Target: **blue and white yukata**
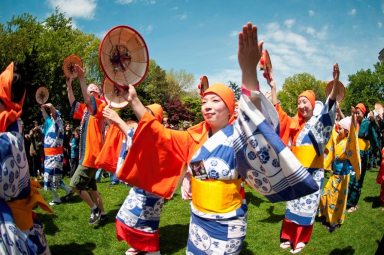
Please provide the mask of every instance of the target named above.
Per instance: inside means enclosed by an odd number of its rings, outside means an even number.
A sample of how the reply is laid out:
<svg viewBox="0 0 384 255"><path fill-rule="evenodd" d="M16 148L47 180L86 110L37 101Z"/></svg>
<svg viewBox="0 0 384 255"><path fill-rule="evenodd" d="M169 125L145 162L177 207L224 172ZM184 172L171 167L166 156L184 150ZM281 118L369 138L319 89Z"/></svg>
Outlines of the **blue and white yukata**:
<svg viewBox="0 0 384 255"><path fill-rule="evenodd" d="M132 187L123 204L116 215L116 233L119 240L125 240L131 247L141 251L153 252L160 250L159 235L159 227L160 217L164 202L164 198L136 187ZM132 138L134 134L134 129L131 129L127 132L126 137L123 141L116 170L118 171L127 154L132 143Z"/></svg>
<svg viewBox="0 0 384 255"><path fill-rule="evenodd" d="M252 96L257 97L261 104L261 109L257 109L247 97L242 96L240 100L240 113L235 123L227 126L210 137L196 153L190 164L191 172L194 173L193 166L197 163L204 166L203 172L209 182L223 182L222 191L216 193L208 189L202 190L202 195L200 201L195 201L196 186L194 187L195 178L201 178L201 175L192 177L192 190L191 217L187 250L187 254L240 254L246 233L247 225L247 205L244 197L235 209L221 213L208 213L204 207L199 205L204 198L211 201L203 201L203 205L210 207L209 203L215 203L210 194L212 192L217 194L216 200L223 200L227 206L230 201L220 197L230 186L245 180L248 184L273 202L284 201L314 192L318 187L311 177L305 170L287 147L283 143L275 131L278 127L277 115L271 104L261 93L252 92Z"/></svg>
<svg viewBox="0 0 384 255"><path fill-rule="evenodd" d="M24 142L19 126L16 121L8 127L7 132L0 132L0 232L1 236L0 247L0 254L41 254L48 255L50 252L42 226L41 222L37 219L37 215L32 210L32 208L22 207L22 219L31 218L31 227L23 232L16 224L16 219L11 210L10 203L18 203L18 201L30 199L32 197L39 202L43 201L37 190L31 192L29 169L24 146ZM35 196L40 196L37 200ZM26 200L25 204L30 204ZM33 202L33 207L36 205Z"/></svg>
<svg viewBox="0 0 384 255"><path fill-rule="evenodd" d="M59 113L57 111L57 116L56 120L50 117L46 118L43 126L44 140L44 149L45 153L44 160L44 189L56 191L62 182L63 170L63 161L64 157L63 153L64 133L64 125ZM57 149L57 153L47 153L47 149Z"/></svg>

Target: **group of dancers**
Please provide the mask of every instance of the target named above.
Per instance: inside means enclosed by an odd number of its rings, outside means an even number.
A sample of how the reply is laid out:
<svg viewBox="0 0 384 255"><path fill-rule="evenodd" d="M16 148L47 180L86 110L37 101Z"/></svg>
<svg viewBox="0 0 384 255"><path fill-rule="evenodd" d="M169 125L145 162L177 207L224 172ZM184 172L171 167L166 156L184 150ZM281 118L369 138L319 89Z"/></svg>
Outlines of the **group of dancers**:
<svg viewBox="0 0 384 255"><path fill-rule="evenodd" d="M364 156L370 145L367 141L370 131L363 117L366 112L365 106L360 103L353 108L351 115L336 122L337 98L340 71L337 63L333 68L332 88L320 112L314 113L316 97L312 90L303 91L297 98L297 114L290 118L278 103L275 80L270 72L271 99L267 99L260 91L256 69L262 54L263 42L258 40L257 29L252 23L247 23L239 34L238 59L242 75L242 93L237 110L234 92L227 86L217 82L201 93L201 112L205 120L183 131L166 128L162 123L164 109L158 104L143 106L133 85L129 85L126 98L138 121L138 126L124 120L102 100L99 88L94 84L86 85L84 68L75 64L75 71L81 87L84 103L78 102L74 97L71 78L67 79L67 90L73 118L81 119L79 165L71 179L70 186L91 209L89 223L94 224L105 219L106 215L94 176L97 169L102 168L115 173L118 178L133 186L116 217L116 235L119 240L125 240L130 247L125 254L160 254L159 221L165 198L169 200L180 185L183 199L191 200L191 214L186 254L237 254L241 252L247 229L248 208L244 191L244 184L249 185L272 202L287 201L285 217L282 223L280 247L294 254L300 252L310 240L315 218L319 212L330 231L342 225L346 208L356 208L366 171ZM0 76L0 158L1 168L0 191L0 226L3 240L0 244L0 251L5 254L51 254L41 225L32 209L38 203L44 210L51 211L30 179L23 140L17 125L20 116L25 94L25 84L12 63ZM332 175L322 190L325 169L332 170ZM51 154L60 152L59 145L46 150ZM44 108L51 108L52 118L57 120L57 112L48 105ZM110 125L105 133L105 119Z"/></svg>

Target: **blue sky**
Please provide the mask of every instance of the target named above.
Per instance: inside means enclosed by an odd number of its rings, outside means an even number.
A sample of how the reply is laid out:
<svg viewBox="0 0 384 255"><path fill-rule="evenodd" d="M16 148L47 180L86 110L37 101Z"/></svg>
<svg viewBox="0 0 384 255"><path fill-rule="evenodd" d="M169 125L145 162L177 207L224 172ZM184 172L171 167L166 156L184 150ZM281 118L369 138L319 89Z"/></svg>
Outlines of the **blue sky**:
<svg viewBox="0 0 384 255"><path fill-rule="evenodd" d="M258 26L259 38L264 41L264 48L268 49L271 57L278 88L282 86L284 79L297 73L308 72L320 80L332 80L332 65L338 61L341 71L341 81L347 86L348 76L362 69L373 69L373 65L378 61L378 53L384 46L384 0L277 0L273 1L249 0L110 0L28 0L22 1L2 0L0 4L0 23L11 20L12 16L27 12L41 20L50 15L57 5L69 17L73 17L73 25L86 33L93 33L101 39L112 26L127 25L133 27L142 35L148 46L150 58L155 60L165 70L184 70L195 75L196 81L202 75L207 75L211 82L224 82L233 81L241 85L241 75L237 60L238 33L244 24L250 21ZM259 76L262 92L269 89L260 72Z"/></svg>

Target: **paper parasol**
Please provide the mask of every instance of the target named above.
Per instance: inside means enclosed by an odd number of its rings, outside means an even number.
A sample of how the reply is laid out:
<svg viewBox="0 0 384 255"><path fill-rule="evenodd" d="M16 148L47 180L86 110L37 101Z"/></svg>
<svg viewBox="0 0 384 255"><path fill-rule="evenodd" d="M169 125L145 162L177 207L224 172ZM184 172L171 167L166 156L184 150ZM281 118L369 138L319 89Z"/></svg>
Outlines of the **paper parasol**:
<svg viewBox="0 0 384 255"><path fill-rule="evenodd" d="M202 96L205 91L205 90L209 88L209 82L207 76L204 76L200 77L200 83L198 85L199 92L201 96Z"/></svg>
<svg viewBox="0 0 384 255"><path fill-rule="evenodd" d="M126 107L128 104L127 98L128 92L128 87L124 87L116 85L110 80L106 77L103 82L103 93L106 100L109 105L113 108L118 109Z"/></svg>
<svg viewBox="0 0 384 255"><path fill-rule="evenodd" d="M47 88L43 86L39 87L36 91L35 96L36 100L39 104L43 104L46 103L49 97L49 92Z"/></svg>
<svg viewBox="0 0 384 255"><path fill-rule="evenodd" d="M110 81L120 86L127 86L131 83L134 87L144 80L148 69L149 59L148 50L145 42L139 33L131 27L125 26L117 26L108 31L101 43L99 49L99 61L103 71Z"/></svg>
<svg viewBox="0 0 384 255"><path fill-rule="evenodd" d="M338 82L335 89L336 89L336 101L338 102L342 101L345 95L345 88L343 84L339 81ZM327 98L328 96L332 90L334 80L327 82L326 91L325 90Z"/></svg>
<svg viewBox="0 0 384 255"><path fill-rule="evenodd" d="M272 77L271 78L272 65L271 60L269 54L267 50L263 50L262 52L262 56L261 57L258 65L260 69L264 71L263 74L264 78L269 82L270 82Z"/></svg>
<svg viewBox="0 0 384 255"><path fill-rule="evenodd" d="M75 64L79 65L82 69L83 67L83 63L80 57L74 54L72 54L67 57L64 60L62 68L65 76L68 78L72 78L73 79L77 78L77 74L75 71Z"/></svg>

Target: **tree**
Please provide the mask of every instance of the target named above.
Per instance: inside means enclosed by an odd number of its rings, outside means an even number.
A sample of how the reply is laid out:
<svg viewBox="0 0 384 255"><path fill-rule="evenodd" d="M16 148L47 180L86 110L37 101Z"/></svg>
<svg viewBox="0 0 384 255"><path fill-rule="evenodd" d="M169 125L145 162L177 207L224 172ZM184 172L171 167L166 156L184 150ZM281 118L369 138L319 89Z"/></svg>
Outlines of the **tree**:
<svg viewBox="0 0 384 255"><path fill-rule="evenodd" d="M371 71L370 69L366 70L361 70L354 74L348 76L350 82L347 88L347 92L345 97L342 103L342 108L348 116L350 107L355 105L360 102L364 103L368 108L372 110L376 102L384 102L384 64L379 62L374 65L375 70Z"/></svg>
<svg viewBox="0 0 384 255"><path fill-rule="evenodd" d="M315 77L307 73L303 73L301 74L297 74L287 78L285 81L281 91L279 91L277 95L282 107L287 113L289 115L293 116L297 111L297 98L299 94L305 90L309 90L309 89L314 91L316 96L316 100L324 102L325 98L325 91L326 83L315 79Z"/></svg>
<svg viewBox="0 0 384 255"><path fill-rule="evenodd" d="M182 70L177 71L173 69L172 69L167 72L167 79L169 83L173 85L181 91L187 91L191 90L192 87L195 79L194 78L193 74L186 72L188 71Z"/></svg>
<svg viewBox="0 0 384 255"><path fill-rule="evenodd" d="M229 81L229 86L233 91L235 95L235 99L237 102L240 98L241 94L241 89L235 82Z"/></svg>
<svg viewBox="0 0 384 255"><path fill-rule="evenodd" d="M85 34L77 29L72 28L72 21L64 16L57 8L54 13L41 22L29 14L23 14L13 18L5 24L1 24L0 29L0 67L2 71L10 62L15 61L21 64L26 73L25 78L32 84L27 89L26 99L24 104L22 117L27 125L34 119L41 119L41 114L38 106L35 100L35 92L38 87L42 86L46 86L50 93L49 101L62 110L64 119L68 119L68 114L70 107L67 100L65 78L62 69L63 60L70 54L76 54L82 58L87 72L87 78L89 82L100 82L103 76L98 64L98 46L100 42L93 34ZM81 99L80 87L75 85L74 90L76 98Z"/></svg>

